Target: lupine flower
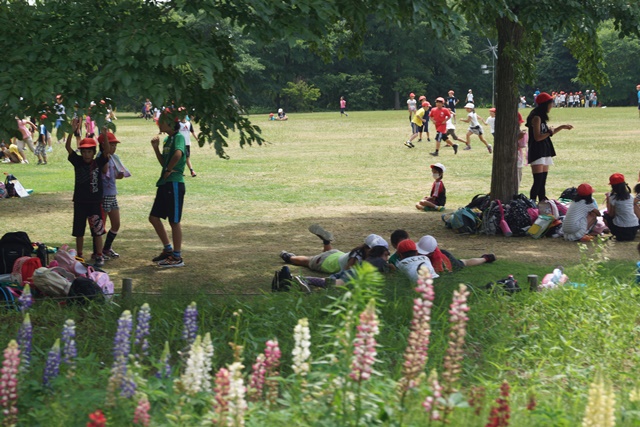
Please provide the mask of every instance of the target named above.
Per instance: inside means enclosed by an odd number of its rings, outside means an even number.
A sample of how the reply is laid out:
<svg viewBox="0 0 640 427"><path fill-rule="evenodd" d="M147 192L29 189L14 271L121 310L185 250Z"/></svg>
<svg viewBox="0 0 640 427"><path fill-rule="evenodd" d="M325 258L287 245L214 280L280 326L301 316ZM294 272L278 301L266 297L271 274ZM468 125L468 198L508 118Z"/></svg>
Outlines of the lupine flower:
<svg viewBox="0 0 640 427"><path fill-rule="evenodd" d="M124 359L126 361L129 355L131 346L130 343L132 328L132 316L130 310L125 310L121 315L118 321L118 325L116 334L114 338L114 346L113 350L114 356L114 360Z"/></svg>
<svg viewBox="0 0 640 427"><path fill-rule="evenodd" d="M197 306L196 302L192 302L185 310L183 319L184 325L183 333L182 337L186 340L189 345L191 345L195 339L197 334L198 329L197 320L198 315Z"/></svg>
<svg viewBox="0 0 640 427"><path fill-rule="evenodd" d="M231 426L240 427L244 426L245 424L244 416L247 409L247 404L245 398L246 389L244 385L242 370L245 367L239 362L233 362L229 367L229 371L228 406L227 424Z"/></svg>
<svg viewBox="0 0 640 427"><path fill-rule="evenodd" d="M533 395L532 393L529 397L528 403L526 409L530 411L532 411L536 408L537 404L534 393Z"/></svg>
<svg viewBox="0 0 640 427"><path fill-rule="evenodd" d="M263 388L265 381L266 372L265 363L265 357L263 352L256 357L256 362L252 366L252 372L249 384L249 390L248 392L250 400L255 401L259 400L262 396Z"/></svg>
<svg viewBox="0 0 640 427"><path fill-rule="evenodd" d="M45 387L50 387L52 382L59 374L59 368L61 355L60 348L60 339L57 339L52 347L49 351L45 367L43 379L43 383Z"/></svg>
<svg viewBox="0 0 640 427"><path fill-rule="evenodd" d="M274 405L278 395L278 382L276 378L279 374L278 368L280 364L281 352L279 348L278 341L274 339L266 342L266 346L264 354L265 358L266 381L267 389L267 400Z"/></svg>
<svg viewBox="0 0 640 427"><path fill-rule="evenodd" d="M193 395L199 392L209 390L211 386L211 376L207 368L211 364L206 362L206 356L201 337L198 335L192 344L189 353L189 357L187 361L185 371L180 378L180 385L187 394Z"/></svg>
<svg viewBox="0 0 640 427"><path fill-rule="evenodd" d="M379 332L377 315L375 309L374 300L372 299L364 310L360 315L360 322L357 328L356 336L353 344L354 348L350 377L355 381L360 382L369 379L372 372L372 367L377 354L375 337Z"/></svg>
<svg viewBox="0 0 640 427"><path fill-rule="evenodd" d="M156 374L156 378L169 378L172 372L172 368L170 364L170 353L169 342L165 341L164 349L160 359L160 370Z"/></svg>
<svg viewBox="0 0 640 427"><path fill-rule="evenodd" d="M18 335L18 343L22 360L21 368L24 370L28 369L30 365L31 358L32 342L33 328L31 323L29 314L27 313L19 330Z"/></svg>
<svg viewBox="0 0 640 427"><path fill-rule="evenodd" d="M150 424L150 417L149 413L150 409L150 404L146 395L143 395L138 401L138 403L134 413L133 424L139 424L145 427L148 427Z"/></svg>
<svg viewBox="0 0 640 427"><path fill-rule="evenodd" d="M222 367L215 376L215 385L214 390L215 398L213 403L214 405L214 410L217 420L222 424L223 424L222 420L226 420L229 405L228 401L229 397L230 379L230 375L228 369Z"/></svg>
<svg viewBox="0 0 640 427"><path fill-rule="evenodd" d="M62 338L63 347L62 350L62 361L68 365L69 369L70 375L73 375L73 371L75 367L75 359L77 356L77 351L75 339L76 334L75 331L75 322L71 319L67 319L63 327Z"/></svg>
<svg viewBox="0 0 640 427"><path fill-rule="evenodd" d="M422 268L418 272L419 276L415 290L420 294L418 298L414 299L413 310L413 318L411 324L411 330L408 339L404 355L403 372L403 376L400 382L400 390L404 392L419 385L421 375L424 371L427 362L428 356L429 341L431 332L430 324L431 316L431 311L435 294L434 295L433 281L427 268Z"/></svg>
<svg viewBox="0 0 640 427"><path fill-rule="evenodd" d="M508 400L509 396L509 384L505 379L500 388L500 396L496 400L497 406L493 407L490 413L488 422L485 427L509 427L510 409ZM604 427L603 425L599 425L599 427Z"/></svg>
<svg viewBox="0 0 640 427"><path fill-rule="evenodd" d="M207 381L205 385L206 390L209 390L211 386L213 364L214 348L212 342L211 337L209 332L207 332L204 337L202 341L202 347L204 355L204 372L206 372Z"/></svg>
<svg viewBox="0 0 640 427"><path fill-rule="evenodd" d="M142 305L142 306L137 315L137 319L135 333L135 338L134 345L140 346L140 354L136 354L137 357L140 357L141 355L148 356L148 349L149 345L147 337L149 336L150 332L150 318L151 320L150 306L146 303Z"/></svg>
<svg viewBox="0 0 640 427"><path fill-rule="evenodd" d="M121 390L120 395L128 398L132 397L136 387L135 382L132 376L128 374L128 370L127 363L131 348L132 316L130 310L125 310L122 314L118 321L118 326L114 340L114 350L113 348L114 360L108 387L108 404L113 405L114 394L117 387Z"/></svg>
<svg viewBox="0 0 640 427"><path fill-rule="evenodd" d="M18 374L21 360L19 346L15 340L11 340L4 352L4 358L0 372L0 403L4 418L4 425L12 426L17 424L18 409L16 405L18 397L17 389L18 383Z"/></svg>
<svg viewBox="0 0 640 427"><path fill-rule="evenodd" d="M588 402L582 424L583 427L613 427L615 424L615 396L612 385L604 379L602 374L598 373L595 378L593 383L590 385Z"/></svg>
<svg viewBox="0 0 640 427"><path fill-rule="evenodd" d="M21 312L25 312L26 311L32 306L33 302L33 297L32 297L29 284L26 284L23 289L22 293L18 299L20 307Z"/></svg>
<svg viewBox="0 0 640 427"><path fill-rule="evenodd" d="M96 410L96 411L90 414L89 415L90 422L87 423L87 427L105 427L107 423L107 420L105 416L101 410Z"/></svg>
<svg viewBox="0 0 640 427"><path fill-rule="evenodd" d="M431 374L429 380L431 384L432 395L426 397L422 405L429 416L431 420L440 420L440 413L435 407L438 400L442 398L442 392L443 388L438 381L437 373L434 369Z"/></svg>
<svg viewBox="0 0 640 427"><path fill-rule="evenodd" d="M133 397L136 391L137 387L136 383L135 378L132 373L128 371L122 381L120 385L121 390L119 395L128 399Z"/></svg>
<svg viewBox="0 0 640 427"><path fill-rule="evenodd" d="M485 391L484 387L480 386L473 386L470 390L468 403L470 407L474 408L474 415L479 416L484 406L485 395Z"/></svg>
<svg viewBox="0 0 640 427"><path fill-rule="evenodd" d="M299 320L294 330L294 348L292 351L292 368L294 373L304 377L309 373L310 369L309 359L311 354L310 351L310 336L309 323L307 317Z"/></svg>
<svg viewBox="0 0 640 427"><path fill-rule="evenodd" d="M453 296L453 300L450 306L449 315L450 313L449 321L451 325L451 329L449 335L449 343L444 360L444 371L442 376L445 384L446 395L456 391L455 386L458 380L461 369L461 362L463 358L463 347L465 342L466 330L466 326L468 319L466 314L469 310L467 303L467 298L469 294L465 285L460 283L459 291L454 291Z"/></svg>

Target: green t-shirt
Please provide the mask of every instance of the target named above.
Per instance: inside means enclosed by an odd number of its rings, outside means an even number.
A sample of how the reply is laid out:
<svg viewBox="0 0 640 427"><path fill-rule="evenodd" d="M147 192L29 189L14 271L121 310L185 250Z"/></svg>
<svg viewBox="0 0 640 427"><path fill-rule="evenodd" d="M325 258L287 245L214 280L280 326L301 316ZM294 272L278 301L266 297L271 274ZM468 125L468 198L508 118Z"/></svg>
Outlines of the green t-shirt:
<svg viewBox="0 0 640 427"><path fill-rule="evenodd" d="M185 138L178 132L172 136L167 137L164 142L162 151L163 163L163 167L160 177L155 186L161 186L168 182L184 182L184 171L186 163L186 159ZM166 178L163 178L168 164L176 151L181 151L182 155L180 159L173 168L173 172Z"/></svg>

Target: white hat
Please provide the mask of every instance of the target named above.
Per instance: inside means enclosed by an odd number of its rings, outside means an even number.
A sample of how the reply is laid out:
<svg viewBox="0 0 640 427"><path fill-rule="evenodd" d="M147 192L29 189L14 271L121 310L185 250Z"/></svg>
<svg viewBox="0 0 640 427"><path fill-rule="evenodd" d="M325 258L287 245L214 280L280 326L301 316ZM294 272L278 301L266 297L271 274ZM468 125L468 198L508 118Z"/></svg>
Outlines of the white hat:
<svg viewBox="0 0 640 427"><path fill-rule="evenodd" d="M464 107L464 108L468 108L473 109L475 108L475 105L472 103L467 103Z"/></svg>
<svg viewBox="0 0 640 427"><path fill-rule="evenodd" d="M417 244L417 249L418 253L423 255L427 255L433 252L437 247L437 242L434 237L430 235L426 235L421 238Z"/></svg>
<svg viewBox="0 0 640 427"><path fill-rule="evenodd" d="M283 111L282 107L281 109L280 107L278 110L278 113L282 113Z"/></svg>
<svg viewBox="0 0 640 427"><path fill-rule="evenodd" d="M388 250L388 244L385 239L380 236L376 234L369 234L371 235L367 236L364 243L369 247L372 248L375 246L383 246L387 248Z"/></svg>
<svg viewBox="0 0 640 427"><path fill-rule="evenodd" d="M446 170L445 166L441 163L435 163L430 165L431 168L435 168L434 167L439 169L444 173Z"/></svg>

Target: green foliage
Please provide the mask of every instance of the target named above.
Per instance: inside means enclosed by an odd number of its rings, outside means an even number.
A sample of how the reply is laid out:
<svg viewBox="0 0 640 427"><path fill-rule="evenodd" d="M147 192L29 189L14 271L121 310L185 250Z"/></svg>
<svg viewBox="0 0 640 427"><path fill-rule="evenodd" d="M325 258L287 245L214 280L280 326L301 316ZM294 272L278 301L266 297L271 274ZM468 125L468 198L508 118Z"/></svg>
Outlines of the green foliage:
<svg viewBox="0 0 640 427"><path fill-rule="evenodd" d="M281 92L287 99L288 103L294 111L311 111L315 102L320 97L321 93L319 89L312 84L308 84L305 80L300 79L294 82L288 82L285 88L283 88Z"/></svg>

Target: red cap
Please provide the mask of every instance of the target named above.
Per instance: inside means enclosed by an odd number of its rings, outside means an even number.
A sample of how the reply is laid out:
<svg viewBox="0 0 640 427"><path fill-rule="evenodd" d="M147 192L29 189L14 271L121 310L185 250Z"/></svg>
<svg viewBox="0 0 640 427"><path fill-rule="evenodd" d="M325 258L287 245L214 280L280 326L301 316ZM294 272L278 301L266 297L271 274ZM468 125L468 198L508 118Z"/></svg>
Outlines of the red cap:
<svg viewBox="0 0 640 427"><path fill-rule="evenodd" d="M42 114L44 115L41 115L40 119L42 120L46 120L47 119L47 115L46 114Z"/></svg>
<svg viewBox="0 0 640 427"><path fill-rule="evenodd" d="M544 103L552 100L552 98L549 94L545 92L541 92L535 99L536 104L542 104Z"/></svg>
<svg viewBox="0 0 640 427"><path fill-rule="evenodd" d="M423 95L419 97L419 101L426 100L426 96Z"/></svg>
<svg viewBox="0 0 640 427"><path fill-rule="evenodd" d="M97 141L93 138L85 138L81 140L79 146L77 147L81 149L86 148L95 148L97 145Z"/></svg>
<svg viewBox="0 0 640 427"><path fill-rule="evenodd" d="M593 188L587 183L583 183L578 186L577 190L577 194L580 196L589 196L593 194Z"/></svg>
<svg viewBox="0 0 640 427"><path fill-rule="evenodd" d="M494 113L496 112L496 108L492 108L488 110L491 112L495 112Z"/></svg>
<svg viewBox="0 0 640 427"><path fill-rule="evenodd" d="M115 135L111 132L107 132L107 139L108 143L120 143L120 142ZM104 141L104 134L100 134L98 138L98 141L102 144Z"/></svg>
<svg viewBox="0 0 640 427"><path fill-rule="evenodd" d="M623 174L619 173L615 173L611 175L609 179L609 184L612 185L620 184L625 182L625 178Z"/></svg>
<svg viewBox="0 0 640 427"><path fill-rule="evenodd" d="M414 93L410 93L409 96L411 97L415 97L415 94Z"/></svg>
<svg viewBox="0 0 640 427"><path fill-rule="evenodd" d="M415 242L410 239L407 239L400 242L397 247L397 251L402 254L411 251L417 251L417 247Z"/></svg>
<svg viewBox="0 0 640 427"><path fill-rule="evenodd" d="M421 105L423 106L421 107L428 107L429 105L429 103L425 101L423 101Z"/></svg>
<svg viewBox="0 0 640 427"><path fill-rule="evenodd" d="M442 102L444 103L445 101L443 97L439 97L434 101L438 102Z"/></svg>

